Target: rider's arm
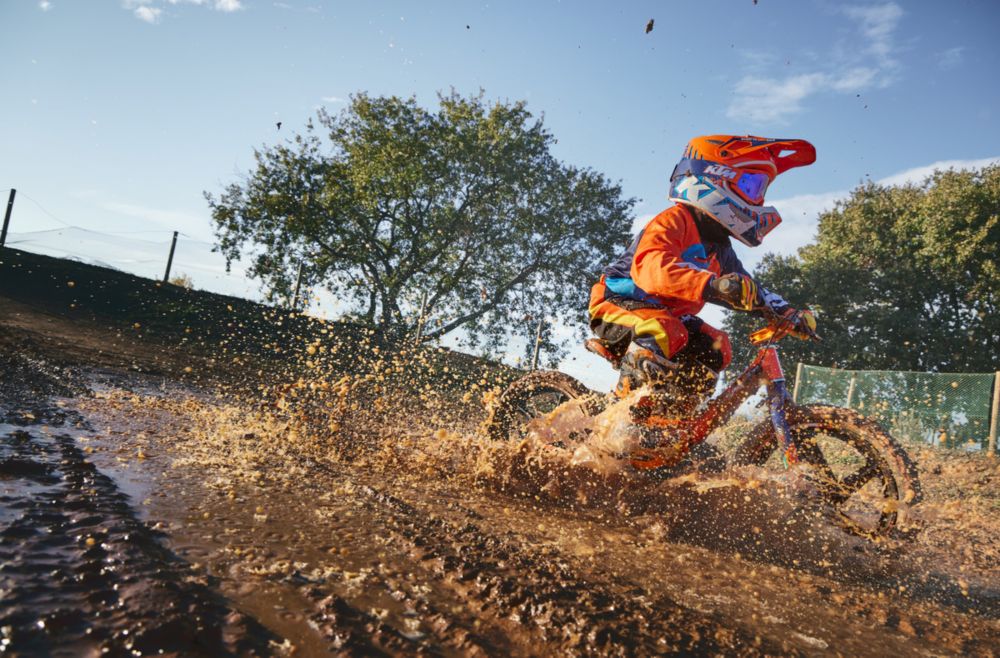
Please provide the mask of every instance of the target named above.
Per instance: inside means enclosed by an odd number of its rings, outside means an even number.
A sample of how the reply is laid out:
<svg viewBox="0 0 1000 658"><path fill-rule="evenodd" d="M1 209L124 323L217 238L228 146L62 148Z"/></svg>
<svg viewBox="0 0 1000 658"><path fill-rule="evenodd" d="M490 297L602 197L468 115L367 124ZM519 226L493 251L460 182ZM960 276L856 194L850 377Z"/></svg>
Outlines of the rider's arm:
<svg viewBox="0 0 1000 658"><path fill-rule="evenodd" d="M723 275L730 274L736 274L750 279L756 287L759 300L773 312L780 315L785 313L791 306L783 297L756 283L752 277L742 264L732 247L726 247L718 252L717 256ZM705 301L725 306L729 308L735 308L732 304L717 294L713 286L709 285L705 289Z"/></svg>
<svg viewBox="0 0 1000 658"><path fill-rule="evenodd" d="M680 215L668 212L654 219L646 228L637 246L631 267L631 278L640 289L652 295L694 302L702 302L705 287L715 275L695 262L699 256L704 259L704 252L685 254L685 250L696 250L701 246L697 236L687 235L690 228L682 219Z"/></svg>

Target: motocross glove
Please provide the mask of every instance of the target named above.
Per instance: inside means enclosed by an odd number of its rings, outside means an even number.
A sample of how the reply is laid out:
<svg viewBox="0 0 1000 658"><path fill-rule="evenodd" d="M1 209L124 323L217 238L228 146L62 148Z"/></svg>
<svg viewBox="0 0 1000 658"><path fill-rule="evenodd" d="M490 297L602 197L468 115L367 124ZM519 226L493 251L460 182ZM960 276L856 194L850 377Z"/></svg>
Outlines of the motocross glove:
<svg viewBox="0 0 1000 658"><path fill-rule="evenodd" d="M789 308L783 315L785 318L793 323L793 329L790 330L790 334L802 339L818 338L816 332L817 324L815 316L810 309L797 310Z"/></svg>
<svg viewBox="0 0 1000 658"><path fill-rule="evenodd" d="M760 288L752 278L746 275L737 273L732 273L713 278L705 289L705 300L714 303L726 306L734 310L745 311L753 311L762 309L766 304Z"/></svg>

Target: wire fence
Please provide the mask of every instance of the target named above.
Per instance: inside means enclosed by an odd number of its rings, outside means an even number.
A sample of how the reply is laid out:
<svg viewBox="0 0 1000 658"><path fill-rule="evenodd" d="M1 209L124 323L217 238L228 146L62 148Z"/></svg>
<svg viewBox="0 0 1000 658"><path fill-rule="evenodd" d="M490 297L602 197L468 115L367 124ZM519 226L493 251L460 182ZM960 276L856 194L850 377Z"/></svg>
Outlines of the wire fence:
<svg viewBox="0 0 1000 658"><path fill-rule="evenodd" d="M213 250L213 244L157 224L142 220L134 221L128 230L96 230L72 223L53 213L37 200L22 190L11 189L4 217L2 242L6 246L34 253L69 259L110 268L149 278L160 279L169 270L170 278L204 290L257 300L262 297L259 284L249 280L244 263L234 263L229 268L223 255ZM59 227L41 230L24 230L40 224L56 223ZM14 211L15 199L19 209Z"/></svg>
<svg viewBox="0 0 1000 658"><path fill-rule="evenodd" d="M172 231L143 232L144 238L137 234L107 233L74 226L62 228L23 232L9 232L7 239L7 246L26 251L103 266L149 278L160 279L164 274L172 239ZM225 258L220 254L212 251L212 243L179 236L171 269L171 279L185 279L199 289L258 300L261 296L258 285L247 278L239 266L227 272Z"/></svg>
<svg viewBox="0 0 1000 658"><path fill-rule="evenodd" d="M169 281L188 287L260 302L266 301L261 282L249 277L249 260L238 260L228 264L224 256L215 250L212 243L137 216L127 230L96 230L69 222L50 211L41 203L23 191L11 189L5 211L0 246L106 267L131 274L159 280L169 271ZM274 302L283 306L323 317L340 315L345 305L329 291L320 287L301 287L297 283L294 296ZM59 227L39 230L24 230L24 226L37 226L53 223ZM14 212L15 198L20 209Z"/></svg>
<svg viewBox="0 0 1000 658"><path fill-rule="evenodd" d="M859 371L835 369L803 364L799 367L795 398L798 403L824 403L853 409L880 422L894 437L913 442L923 442L939 447L974 451L987 449L992 439L995 450L996 431L997 397L1000 393L996 373L938 373L895 371Z"/></svg>
<svg viewBox="0 0 1000 658"><path fill-rule="evenodd" d="M96 230L67 221L52 212L24 191L11 189L4 215L0 246L106 267L148 278L162 279L168 270L172 282L198 289L261 302L265 299L261 282L248 276L249 258L227 264L225 257L214 249L214 244L165 227L161 222L135 217L129 230ZM295 296L274 302L284 306L323 317L340 315L345 304L323 287L304 287L300 290L296 283ZM57 228L39 230L24 230L24 226L38 225L59 224ZM20 208L14 212L15 198ZM24 200L30 203L25 212Z"/></svg>

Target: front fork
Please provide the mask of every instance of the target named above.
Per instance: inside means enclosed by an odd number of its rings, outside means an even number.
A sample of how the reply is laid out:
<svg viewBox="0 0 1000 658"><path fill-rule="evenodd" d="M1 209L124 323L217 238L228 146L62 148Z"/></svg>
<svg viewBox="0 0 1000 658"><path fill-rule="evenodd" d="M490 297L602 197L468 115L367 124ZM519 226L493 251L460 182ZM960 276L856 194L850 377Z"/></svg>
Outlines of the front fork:
<svg viewBox="0 0 1000 658"><path fill-rule="evenodd" d="M761 363L767 382L767 392L770 417L778 444L782 450L782 462L786 469L799 461L797 453L786 418L786 404L790 397L787 390L785 378L778 357L776 348L772 346L765 349Z"/></svg>

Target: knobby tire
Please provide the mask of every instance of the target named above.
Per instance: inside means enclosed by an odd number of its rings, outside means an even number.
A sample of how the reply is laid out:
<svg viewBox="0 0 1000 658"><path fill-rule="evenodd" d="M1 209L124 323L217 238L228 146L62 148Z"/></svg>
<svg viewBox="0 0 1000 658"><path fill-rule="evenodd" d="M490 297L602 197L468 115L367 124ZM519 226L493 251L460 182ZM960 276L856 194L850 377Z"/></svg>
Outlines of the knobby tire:
<svg viewBox="0 0 1000 658"><path fill-rule="evenodd" d="M888 502L879 513L879 519L875 527L864 527L838 508L866 484L867 480L851 494L844 494L851 489L850 475L839 481L823 485L824 477L820 478L820 493L836 510L836 518L845 529L854 534L871 538L888 535L896 525L899 505L911 505L919 502L921 494L916 468L904 449L875 422L851 410L823 405L788 406L786 418L801 461L809 465L822 475L831 473L829 466L815 442L809 440L817 433L848 444L865 459L865 465L852 475L858 475L869 469L875 473L868 479L880 478ZM763 466L778 448L776 436L769 420L757 425L735 451L733 464Z"/></svg>

